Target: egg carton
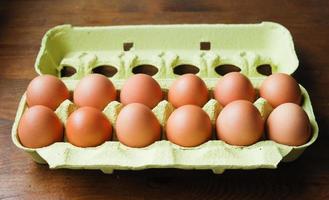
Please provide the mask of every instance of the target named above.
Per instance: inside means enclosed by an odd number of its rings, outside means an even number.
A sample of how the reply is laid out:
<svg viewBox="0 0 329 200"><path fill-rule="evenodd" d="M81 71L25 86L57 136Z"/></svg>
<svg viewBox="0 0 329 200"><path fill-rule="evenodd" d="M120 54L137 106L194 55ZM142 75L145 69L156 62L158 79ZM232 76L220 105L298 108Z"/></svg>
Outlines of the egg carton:
<svg viewBox="0 0 329 200"><path fill-rule="evenodd" d="M152 77L157 80L165 95L173 81L179 76L176 70L184 66L186 71L193 71L204 80L209 90L209 101L203 106L203 110L208 114L214 128L216 119L222 107L213 97L213 91L215 84L221 77L216 70L225 68L225 65L233 65L238 67L244 75L248 76L256 90L267 76L259 73L259 66L270 65L272 72L292 73L298 68L298 62L291 35L287 29L279 24L271 22L264 22L257 24L226 24L166 25L113 26L101 27L73 27L69 25L58 26L49 30L42 39L41 47L34 66L38 74L50 74L60 77L72 93L80 79L87 75L96 71L101 66L110 66L116 71L115 75L109 78L114 84L119 93L126 79L132 75L143 65L150 65L158 71ZM221 173L228 169L242 169L275 168L281 161L285 162L292 161L299 157L305 149L313 143L318 137L318 128L307 91L300 85L303 98L302 106L310 119L312 130L312 136L308 143L300 146L289 146L276 143L265 138L253 145L244 147L230 145L216 138L214 133L211 140L197 147L183 147L173 144L165 138L164 127L169 116L175 108L165 98L152 110L158 119L162 127L162 139L145 148L130 148L117 141L115 130L111 141L104 142L101 146L84 148L74 146L67 142L58 142L46 147L34 149L22 146L17 135L17 129L19 121L27 107L25 93L21 98L12 130L12 140L17 147L29 153L37 163L48 163L50 168L89 169L98 169L106 173L111 173L115 170L138 170L151 168L210 169L215 173ZM77 107L71 100L65 100L55 111L64 125L68 117ZM112 101L102 110L114 127L118 114L123 106L119 101ZM254 103L264 119L268 116L272 108L264 98L258 98ZM75 73L69 77L61 77L61 72L68 67L74 68Z"/></svg>

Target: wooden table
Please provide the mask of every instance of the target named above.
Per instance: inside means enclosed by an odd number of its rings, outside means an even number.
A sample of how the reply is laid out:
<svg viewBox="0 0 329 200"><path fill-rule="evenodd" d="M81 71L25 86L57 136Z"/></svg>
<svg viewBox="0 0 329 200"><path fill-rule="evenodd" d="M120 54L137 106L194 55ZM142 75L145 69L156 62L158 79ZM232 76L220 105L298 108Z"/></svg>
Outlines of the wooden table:
<svg viewBox="0 0 329 200"><path fill-rule="evenodd" d="M0 199L156 199L275 199L329 199L329 57L329 1L281 1L275 0L266 2L261 0L251 1L177 1L151 1L143 0L136 4L134 0L110 1L9 1L0 1L0 144ZM296 162L280 164L277 170L228 171L221 175L215 175L210 171L189 171L169 169L157 169L138 171L119 171L110 176L98 171L50 170L47 166L35 164L28 155L16 148L12 143L10 133L19 100L31 79L36 76L33 66L43 34L50 28L56 25L67 23L81 26L131 24L207 23L254 23L263 21L273 21L281 23L289 29L293 35L296 49L301 64L294 77L309 91L320 130L320 136L315 144L308 149Z"/></svg>

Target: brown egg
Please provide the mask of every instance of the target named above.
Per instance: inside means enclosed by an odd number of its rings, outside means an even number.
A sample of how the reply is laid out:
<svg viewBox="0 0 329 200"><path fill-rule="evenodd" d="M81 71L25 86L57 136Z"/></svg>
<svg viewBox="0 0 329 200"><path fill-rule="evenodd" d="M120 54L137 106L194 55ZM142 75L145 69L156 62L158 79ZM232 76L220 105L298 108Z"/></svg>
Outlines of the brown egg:
<svg viewBox="0 0 329 200"><path fill-rule="evenodd" d="M61 80L54 76L50 75L42 75L33 79L29 84L26 93L26 100L29 107L31 107L37 105L43 105L48 107L54 110L65 100L69 98L69 92L67 88L63 82Z"/></svg>
<svg viewBox="0 0 329 200"><path fill-rule="evenodd" d="M91 74L85 77L79 82L74 91L74 103L81 107L86 106L97 108L101 110L105 108L110 102L115 100L116 98L116 91L114 86L110 80L106 77L104 75L98 74Z"/></svg>
<svg viewBox="0 0 329 200"><path fill-rule="evenodd" d="M298 84L295 80L294 78L289 75L281 73L276 73L266 78L263 82L260 88L260 96L267 100L272 106L272 107L276 107L281 104L291 102L299 105L301 102L301 93L300 88Z"/></svg>
<svg viewBox="0 0 329 200"><path fill-rule="evenodd" d="M136 74L129 78L125 83L121 91L120 96L120 101L125 105L132 103L140 103L145 105L152 109L153 108L163 99L163 94L160 86L151 76L144 74Z"/></svg>
<svg viewBox="0 0 329 200"><path fill-rule="evenodd" d="M267 131L267 135L269 139L282 144L293 146L297 146L302 145L308 142L311 136L311 131L310 122L308 117L306 113L301 107L296 104L292 103L284 103L275 108L268 117L266 125Z"/></svg>
<svg viewBox="0 0 329 200"><path fill-rule="evenodd" d="M194 147L199 145L207 141L211 138L211 122L209 117L206 112L199 107L194 105L185 105L180 107L173 112L168 119L166 127L166 135L168 140L178 145L185 147Z"/></svg>
<svg viewBox="0 0 329 200"><path fill-rule="evenodd" d="M232 72L223 76L217 83L214 89L214 94L215 98L220 104L224 106L235 100L246 100L252 102L255 100L256 94L255 90L253 86L248 78L242 74L238 72Z"/></svg>
<svg viewBox="0 0 329 200"><path fill-rule="evenodd" d="M49 108L41 105L37 105L29 108L22 116L19 123L18 128L18 136L20 141L23 146L30 148L39 148L47 146L52 144L56 142L62 141L63 137L63 126L61 122L55 113Z"/></svg>
<svg viewBox="0 0 329 200"><path fill-rule="evenodd" d="M197 76L193 74L184 74L174 81L172 85L170 86L168 94L168 99L170 103L172 103L175 107L179 107L181 106L190 104L195 105L202 107L208 100L208 90L206 85L202 79Z"/></svg>
<svg viewBox="0 0 329 200"><path fill-rule="evenodd" d="M105 115L98 109L91 107L82 107L72 113L67 120L66 125L66 135L68 142L76 146L81 147L94 147L99 145L109 140L112 136L112 127L109 121Z"/></svg>
<svg viewBox="0 0 329 200"><path fill-rule="evenodd" d="M124 107L120 112L117 119L116 124L116 132L118 140L123 144L130 147L145 147L151 144L160 139L161 135L161 128L159 123L156 117L151 110L151 109L143 104L137 103L133 103Z"/></svg>
<svg viewBox="0 0 329 200"><path fill-rule="evenodd" d="M231 145L244 146L252 145L253 144L260 140L263 134L264 126L264 122L261 117L261 115L255 106L251 102L244 100L238 100L230 103L223 108L218 117L216 121L216 125L217 135L219 139Z"/></svg>

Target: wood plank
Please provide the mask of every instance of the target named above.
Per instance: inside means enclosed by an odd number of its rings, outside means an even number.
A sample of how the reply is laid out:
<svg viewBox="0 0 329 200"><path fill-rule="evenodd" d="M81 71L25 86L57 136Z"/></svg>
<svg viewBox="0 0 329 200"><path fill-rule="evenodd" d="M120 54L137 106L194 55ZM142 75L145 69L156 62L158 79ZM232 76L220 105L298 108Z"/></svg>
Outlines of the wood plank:
<svg viewBox="0 0 329 200"><path fill-rule="evenodd" d="M129 0L97 1L78 0L36 1L1 0L0 5L0 145L0 199L137 199L303 199L329 199L329 94L328 90L329 82L329 1L321 0L297 0L287 1L283 0L227 1L206 0L202 1L150 0L133 1ZM320 129L319 140L312 146L297 160L291 163L283 163L275 170L228 171L221 175L215 175L210 171L202 171L167 169L155 169L139 171L117 171L110 176L98 171L68 170L50 170L47 165L36 165L28 155L15 147L12 143L10 134L18 103L29 82L36 74L33 67L43 34L51 27L66 23L83 26L104 25L151 24L200 23L253 23L262 21L274 21L285 25L292 33L300 63L300 67L293 76L309 91Z"/></svg>

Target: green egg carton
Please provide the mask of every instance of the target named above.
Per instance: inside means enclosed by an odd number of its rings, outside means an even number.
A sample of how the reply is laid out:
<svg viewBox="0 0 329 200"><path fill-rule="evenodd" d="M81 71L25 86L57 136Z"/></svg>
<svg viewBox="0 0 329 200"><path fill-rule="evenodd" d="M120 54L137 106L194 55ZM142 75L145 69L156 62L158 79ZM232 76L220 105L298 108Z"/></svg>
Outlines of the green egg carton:
<svg viewBox="0 0 329 200"><path fill-rule="evenodd" d="M257 24L225 24L161 25L115 26L95 27L74 27L70 25L63 25L55 27L49 30L42 39L41 48L36 59L35 68L38 74L50 74L61 78L72 92L79 80L94 71L101 66L111 66L117 73L109 78L114 84L117 90L120 90L125 80L134 74L140 65L152 65L158 70L153 77L158 81L165 94L170 85L179 75L175 74L179 68L186 68L193 71L204 80L209 89L210 99L203 108L210 116L213 126L222 106L213 99L212 91L217 81L222 76L215 72L222 69L227 65L233 65L241 68L241 73L249 77L256 90L266 76L258 72L258 67L264 65L270 65L273 73L278 72L291 74L298 68L298 61L290 32L286 28L279 24L271 22L264 22ZM310 120L312 128L312 136L308 143L301 146L289 146L276 143L265 139L253 145L245 147L229 145L215 138L199 146L191 148L180 147L166 140L165 136L160 140L144 148L130 148L118 142L115 135L112 141L108 141L97 147L83 148L74 146L67 142L58 142L46 147L34 149L23 147L20 143L17 134L17 129L21 116L27 108L25 94L21 98L12 130L12 140L17 147L29 153L36 162L49 164L49 168L90 169L96 169L101 170L105 173L111 173L115 170L138 170L150 168L209 169L216 173L221 173L228 169L242 169L275 168L282 161L286 162L295 160L309 146L318 138L318 128L307 91L300 85L303 97L302 107L306 112ZM163 127L174 108L167 100L163 100L152 110ZM69 115L77 108L70 100L66 100L55 111L64 124ZM118 113L123 106L120 102L112 101L103 111L114 127ZM265 99L259 98L254 103L265 119L272 109ZM69 77L61 77L61 70L68 67L73 67L77 73Z"/></svg>

